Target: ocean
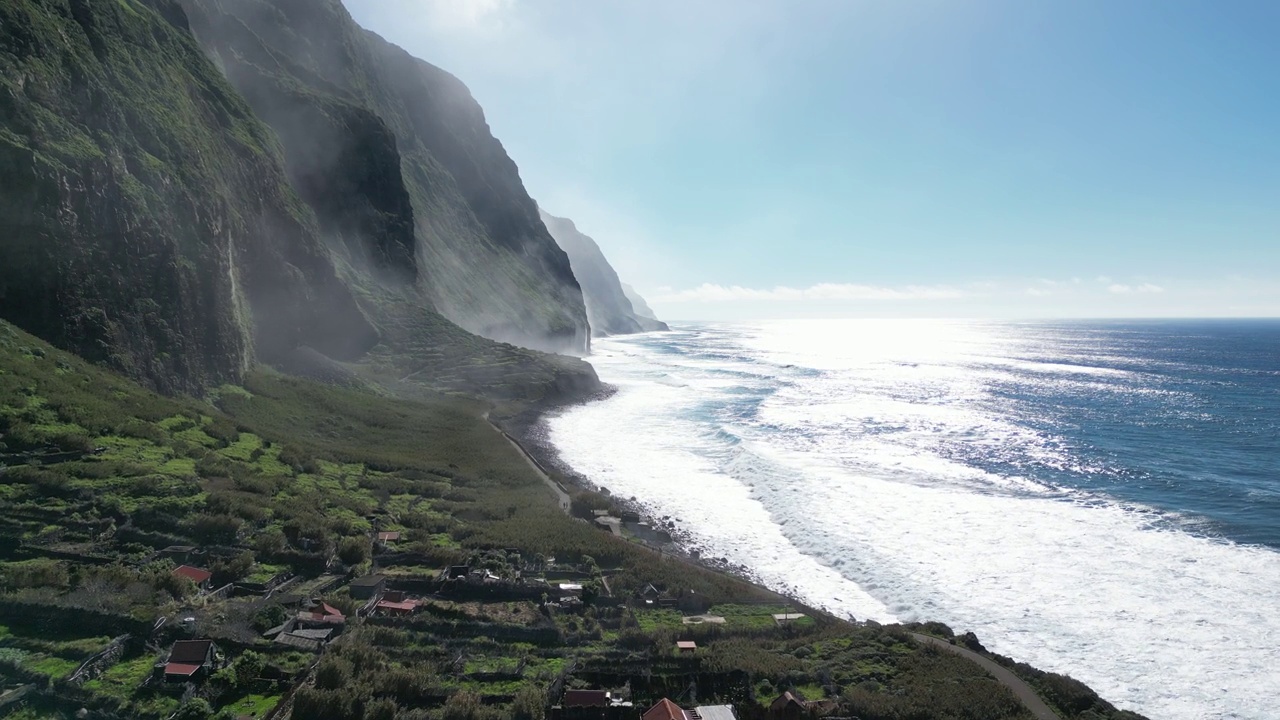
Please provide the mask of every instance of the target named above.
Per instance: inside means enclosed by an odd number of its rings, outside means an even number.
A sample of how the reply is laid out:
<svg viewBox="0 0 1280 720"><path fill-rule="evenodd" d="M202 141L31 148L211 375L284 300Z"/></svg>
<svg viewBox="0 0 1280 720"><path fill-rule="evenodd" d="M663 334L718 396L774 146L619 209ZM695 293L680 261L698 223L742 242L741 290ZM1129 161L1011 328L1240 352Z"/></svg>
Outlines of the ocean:
<svg viewBox="0 0 1280 720"><path fill-rule="evenodd" d="M596 340L590 363L618 393L549 418L548 435L566 463L597 484L673 519L701 553L743 567L759 581L844 616L881 621L940 620L959 632L973 630L989 649L1082 680L1114 704L1159 719L1280 718L1280 321L981 322L892 320L816 320L678 326L671 332Z"/></svg>

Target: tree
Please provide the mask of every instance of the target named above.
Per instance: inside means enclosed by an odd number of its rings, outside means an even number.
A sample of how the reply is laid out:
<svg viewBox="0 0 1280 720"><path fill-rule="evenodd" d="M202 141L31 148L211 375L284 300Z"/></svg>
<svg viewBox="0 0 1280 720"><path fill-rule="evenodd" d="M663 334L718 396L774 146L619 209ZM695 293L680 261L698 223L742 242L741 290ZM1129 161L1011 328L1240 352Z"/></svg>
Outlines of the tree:
<svg viewBox="0 0 1280 720"><path fill-rule="evenodd" d="M463 689L452 695L445 703L443 716L444 720L477 720L481 713L481 698L477 693Z"/></svg>
<svg viewBox="0 0 1280 720"><path fill-rule="evenodd" d="M381 698L371 702L365 709L364 720L395 720L399 710L399 708L395 701L389 698Z"/></svg>
<svg viewBox="0 0 1280 720"><path fill-rule="evenodd" d="M200 698L193 698L182 705L173 717L173 720L210 720L214 713L213 709L207 700Z"/></svg>
<svg viewBox="0 0 1280 720"><path fill-rule="evenodd" d="M253 651L246 651L235 660L232 666L238 687L243 687L255 681L260 677L266 666L266 662L262 655Z"/></svg>
<svg viewBox="0 0 1280 720"><path fill-rule="evenodd" d="M547 697L544 690L533 685L524 685L516 695L512 705L512 717L516 720L543 720L545 716L545 710L547 702Z"/></svg>
<svg viewBox="0 0 1280 720"><path fill-rule="evenodd" d="M358 565L368 560L369 556L369 545L366 539L359 537L347 537L342 540L339 546L338 553L339 558L347 565Z"/></svg>

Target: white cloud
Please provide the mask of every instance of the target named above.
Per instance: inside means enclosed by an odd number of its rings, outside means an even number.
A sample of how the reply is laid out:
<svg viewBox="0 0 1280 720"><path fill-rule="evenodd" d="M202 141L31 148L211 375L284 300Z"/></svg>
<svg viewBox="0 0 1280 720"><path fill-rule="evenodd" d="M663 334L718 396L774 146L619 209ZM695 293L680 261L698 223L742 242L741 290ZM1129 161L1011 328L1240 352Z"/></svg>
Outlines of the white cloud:
<svg viewBox="0 0 1280 720"><path fill-rule="evenodd" d="M1160 286L1150 283L1145 283L1138 285L1130 285L1117 283L1109 286L1108 291L1114 294L1155 294L1164 292L1164 288Z"/></svg>
<svg viewBox="0 0 1280 720"><path fill-rule="evenodd" d="M449 30L491 30L500 28L505 21L506 12L514 5L514 0L425 0L421 6L430 21L438 28Z"/></svg>
<svg viewBox="0 0 1280 720"><path fill-rule="evenodd" d="M778 286L771 289L761 289L738 286L727 286L706 283L695 288L665 293L654 298L653 302L668 303L697 302L712 303L751 301L781 301L785 302L806 301L883 301L952 299L964 297L965 293L955 288L944 286L907 286L899 288L852 284L821 283L805 288Z"/></svg>

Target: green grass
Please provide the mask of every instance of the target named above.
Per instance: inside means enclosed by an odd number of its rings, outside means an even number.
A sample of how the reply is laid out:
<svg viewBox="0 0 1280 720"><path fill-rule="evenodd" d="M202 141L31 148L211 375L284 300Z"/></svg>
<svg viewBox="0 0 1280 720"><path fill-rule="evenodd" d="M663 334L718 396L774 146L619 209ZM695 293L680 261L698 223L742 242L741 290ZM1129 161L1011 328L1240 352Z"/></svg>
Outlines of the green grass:
<svg viewBox="0 0 1280 720"><path fill-rule="evenodd" d="M84 687L94 692L121 699L128 699L150 674L157 659L153 656L146 655L116 663L96 678L85 683Z"/></svg>
<svg viewBox="0 0 1280 720"><path fill-rule="evenodd" d="M223 706L223 709L230 709L236 717L247 716L253 718L261 718L273 709L280 701L280 695L272 695L252 694Z"/></svg>
<svg viewBox="0 0 1280 720"><path fill-rule="evenodd" d="M660 628L670 628L677 629L683 627L682 613L673 610L659 609L654 610L638 609L633 613L641 631L650 632Z"/></svg>
<svg viewBox="0 0 1280 720"><path fill-rule="evenodd" d="M54 679L60 679L70 674L81 664L76 661L53 656L46 656L35 660L28 660L23 666Z"/></svg>

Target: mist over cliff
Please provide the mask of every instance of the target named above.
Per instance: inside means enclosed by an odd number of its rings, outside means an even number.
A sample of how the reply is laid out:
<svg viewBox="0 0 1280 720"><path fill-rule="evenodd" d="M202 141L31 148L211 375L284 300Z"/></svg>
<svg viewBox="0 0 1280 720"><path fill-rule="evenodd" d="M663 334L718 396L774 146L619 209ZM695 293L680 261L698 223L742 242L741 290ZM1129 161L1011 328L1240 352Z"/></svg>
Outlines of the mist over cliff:
<svg viewBox="0 0 1280 720"><path fill-rule="evenodd" d="M480 107L460 80L356 25L339 0L181 0L198 40L256 112L280 135L290 179L320 220L326 237L370 290L415 293L426 304L465 329L490 338L547 351L580 354L589 350L587 319L581 292L567 259L539 221L536 206L523 187L517 167L491 133Z"/></svg>
<svg viewBox="0 0 1280 720"><path fill-rule="evenodd" d="M579 231L573 221L552 215L539 207L541 219L555 240L568 256L574 273L581 285L593 336L602 336L668 329L666 325L651 317L652 310L647 317L636 313L617 274L593 239Z"/></svg>
<svg viewBox="0 0 1280 720"><path fill-rule="evenodd" d="M421 386L527 400L577 396L599 387L593 371L583 362L534 350L583 354L590 346L583 296L567 259L542 224L511 160L489 130L481 110L459 80L357 27L337 0L126 0L8 0L0 5L0 316L46 340L168 392L198 392L239 378L257 361L300 372L357 373L387 386Z"/></svg>
<svg viewBox="0 0 1280 720"><path fill-rule="evenodd" d="M636 319L646 331L665 331L670 329L666 323L657 319L656 314L634 287L624 282L621 285L623 293L630 302Z"/></svg>

